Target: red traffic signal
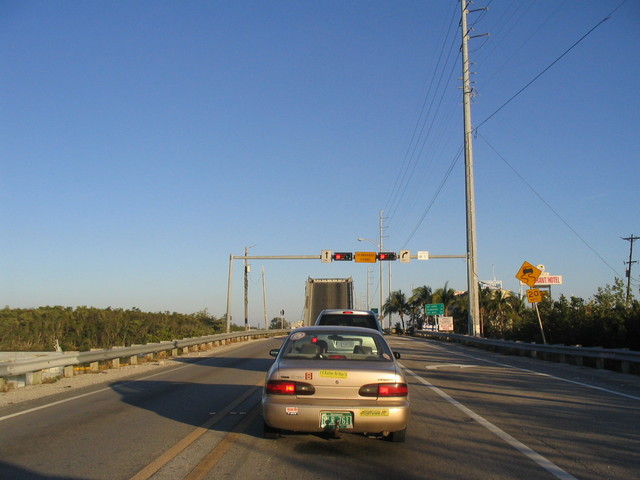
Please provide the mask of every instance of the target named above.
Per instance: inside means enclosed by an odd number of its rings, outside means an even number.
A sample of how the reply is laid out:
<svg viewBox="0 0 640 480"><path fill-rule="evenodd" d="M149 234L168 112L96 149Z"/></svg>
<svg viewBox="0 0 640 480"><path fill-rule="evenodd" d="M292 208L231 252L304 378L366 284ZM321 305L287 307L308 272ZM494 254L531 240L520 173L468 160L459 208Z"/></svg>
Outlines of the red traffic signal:
<svg viewBox="0 0 640 480"><path fill-rule="evenodd" d="M350 252L336 252L332 255L332 259L335 261L352 261L353 257L352 253Z"/></svg>
<svg viewBox="0 0 640 480"><path fill-rule="evenodd" d="M378 253L377 258L380 261L393 261L397 260L397 254L394 252L382 252Z"/></svg>

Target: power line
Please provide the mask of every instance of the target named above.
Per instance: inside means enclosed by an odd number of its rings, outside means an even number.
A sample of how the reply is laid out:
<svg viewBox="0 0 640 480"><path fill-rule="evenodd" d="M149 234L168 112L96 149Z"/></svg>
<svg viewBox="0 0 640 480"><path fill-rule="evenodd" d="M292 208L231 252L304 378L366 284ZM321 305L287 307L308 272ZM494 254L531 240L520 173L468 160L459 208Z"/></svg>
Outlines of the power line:
<svg viewBox="0 0 640 480"><path fill-rule="evenodd" d="M433 124L433 119L425 137L424 133L428 118L431 116L432 107L438 91L441 87L443 75L448 61L442 63L446 45L449 39L454 23L456 9L454 7L447 33L443 40L438 58L419 114L414 127L411 138L407 146L401 168L398 171L395 181L384 210L392 212L391 217L397 209L403 198L425 143L431 131ZM416 156L416 152L421 138L423 138L422 147ZM450 58L452 48L450 45L447 58ZM433 116L436 116L440 105ZM427 103L431 97L427 110ZM436 80L439 71L440 77ZM453 39L450 44L453 45Z"/></svg>
<svg viewBox="0 0 640 480"><path fill-rule="evenodd" d="M515 174L547 207L568 229L608 267L618 276L620 276L619 272L606 261L576 230L545 200L543 196L539 194L529 182L507 161L483 135L476 131L476 135L480 137L494 152Z"/></svg>
<svg viewBox="0 0 640 480"><path fill-rule="evenodd" d="M574 48L586 38L602 24L606 21L628 0L625 0L608 15L600 21L579 39L575 42L557 58L530 81L504 103L496 110L478 125L475 129L477 131L480 127L486 123L523 92L557 63Z"/></svg>
<svg viewBox="0 0 640 480"><path fill-rule="evenodd" d="M464 149L464 145L461 145L456 155L452 161L448 169L435 192L430 202L424 211L422 215L414 228L412 232L405 242L402 248L405 249L410 241L416 233L419 228L435 202L435 201L441 192L447 180L451 174L457 162L461 156Z"/></svg>
<svg viewBox="0 0 640 480"><path fill-rule="evenodd" d="M488 83L511 61L513 57L519 53L525 45L529 43L534 36L549 22L551 18L555 16L565 4L567 0L557 4L556 9L549 14L543 21L513 52L509 57L505 59L502 63L486 81ZM488 56L492 54L501 42L496 42L493 48L489 50L485 56ZM531 2L528 7L522 11L521 18L525 16L530 8L534 5ZM517 21L508 23L514 27L519 24L520 19ZM499 37L500 33L496 33L492 35L495 38ZM507 34L511 32L510 28ZM477 62L480 63L482 59Z"/></svg>

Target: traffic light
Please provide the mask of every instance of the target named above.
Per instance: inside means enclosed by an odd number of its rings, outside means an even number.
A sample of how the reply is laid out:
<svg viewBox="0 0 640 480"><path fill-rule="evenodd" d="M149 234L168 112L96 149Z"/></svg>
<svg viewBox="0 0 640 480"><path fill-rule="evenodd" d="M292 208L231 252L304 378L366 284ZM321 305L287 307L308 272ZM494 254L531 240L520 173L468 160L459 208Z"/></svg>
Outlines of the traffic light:
<svg viewBox="0 0 640 480"><path fill-rule="evenodd" d="M353 257L352 253L350 252L335 252L331 258L335 261L352 261Z"/></svg>
<svg viewBox="0 0 640 480"><path fill-rule="evenodd" d="M378 253L377 258L380 261L393 261L397 260L397 254L394 252L382 252Z"/></svg>

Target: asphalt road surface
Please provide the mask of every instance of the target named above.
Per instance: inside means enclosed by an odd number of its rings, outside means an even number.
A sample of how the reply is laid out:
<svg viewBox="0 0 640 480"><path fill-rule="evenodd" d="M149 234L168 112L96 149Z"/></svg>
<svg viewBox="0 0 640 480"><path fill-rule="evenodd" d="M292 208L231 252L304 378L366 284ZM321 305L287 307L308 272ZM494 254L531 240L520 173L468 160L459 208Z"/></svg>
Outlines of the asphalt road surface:
<svg viewBox="0 0 640 480"><path fill-rule="evenodd" d="M186 358L177 366L166 367L118 381L0 408L0 480L39 479L171 480L182 479L432 479L550 479L637 479L640 466L640 377L534 360L526 357L506 356L453 344L408 337L387 337L393 349L399 352L409 380L412 415L405 444L345 433L338 440L313 434L287 433L277 440L263 440L259 390L272 359L267 351L278 347L283 339L270 339L241 344L208 357Z"/></svg>

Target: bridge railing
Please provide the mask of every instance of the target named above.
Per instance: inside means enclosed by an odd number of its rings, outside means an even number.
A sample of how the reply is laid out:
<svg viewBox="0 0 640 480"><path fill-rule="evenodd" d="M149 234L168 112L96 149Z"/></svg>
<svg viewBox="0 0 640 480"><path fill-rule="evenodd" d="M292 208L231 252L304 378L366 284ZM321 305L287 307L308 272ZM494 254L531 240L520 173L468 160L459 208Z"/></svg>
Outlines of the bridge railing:
<svg viewBox="0 0 640 480"><path fill-rule="evenodd" d="M221 334L124 347L113 347L105 349L97 349L81 352L34 352L30 357L28 352L4 352L0 354L0 387L5 383L12 383L17 386L41 383L48 376L61 376L70 377L74 375L74 368L81 365L88 365L87 370L98 371L105 362L109 362L109 366L116 368L120 365L120 359L126 359L129 364L136 364L139 356L145 356L149 359L161 352L165 352L170 356L177 356L191 351L206 350L214 347L231 343L288 334L289 330L251 330L226 334Z"/></svg>
<svg viewBox="0 0 640 480"><path fill-rule="evenodd" d="M608 349L597 347L590 347L542 344L509 341L449 333L424 330L415 331L414 335L446 341L456 342L471 346L513 354L525 355L546 360L580 365L591 366L602 369L606 368L627 373L640 374L640 351L634 351L626 349Z"/></svg>

